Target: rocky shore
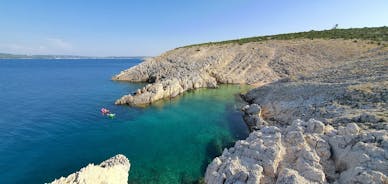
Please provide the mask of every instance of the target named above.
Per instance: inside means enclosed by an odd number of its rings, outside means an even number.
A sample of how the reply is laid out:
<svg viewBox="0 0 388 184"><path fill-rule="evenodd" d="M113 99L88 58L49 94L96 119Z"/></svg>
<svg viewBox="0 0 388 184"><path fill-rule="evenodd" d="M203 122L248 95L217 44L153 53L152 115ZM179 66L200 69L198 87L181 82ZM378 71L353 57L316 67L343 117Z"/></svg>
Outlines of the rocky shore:
<svg viewBox="0 0 388 184"><path fill-rule="evenodd" d="M79 171L70 175L66 177L62 177L50 183L53 184L93 184L91 183L98 184L124 184L128 182L128 173L130 169L130 163L128 159L123 155L119 154L105 161L98 165L90 164Z"/></svg>
<svg viewBox="0 0 388 184"><path fill-rule="evenodd" d="M251 132L247 139L238 141L233 147L224 150L221 156L215 158L207 168L204 181L209 184L217 183L379 183L384 184L388 182L388 47L365 40L321 39L292 39L290 40L270 40L240 44L236 43L202 45L180 48L167 52L158 57L150 58L138 65L122 72L111 79L115 80L137 82L148 82L146 86L120 98L115 103L119 105L146 105L164 98L172 98L189 90L206 87L213 88L220 84L250 84L257 87L242 96L247 103L242 109L243 117Z"/></svg>
<svg viewBox="0 0 388 184"><path fill-rule="evenodd" d="M149 104L155 101L165 98L172 98L186 91L204 87L211 88L217 87L218 84L251 84L259 86L277 81L284 78L312 72L356 60L365 57L374 57L386 49L381 46L363 41L354 42L350 40L327 40L319 39L309 40L304 39L300 40L272 40L260 42L245 43L241 45L234 43L222 45L197 46L180 48L167 52L158 57L150 58L139 64L114 76L112 80L135 82L147 82L149 84L140 89L122 97L115 102L116 104L141 105Z"/></svg>
<svg viewBox="0 0 388 184"><path fill-rule="evenodd" d="M235 183L378 183L385 184L388 180L388 141L387 130L362 130L354 123L349 123L345 127L341 126L337 129L316 120L312 119L306 122L298 119L286 126L281 127L273 126L263 126L260 130L252 132L247 139L236 142L235 146L229 149L225 149L221 156L214 159L207 169L205 176L205 182L210 184Z"/></svg>
<svg viewBox="0 0 388 184"><path fill-rule="evenodd" d="M301 73L295 76L291 76L256 88L243 95L248 104L242 108L244 120L252 132L247 139L239 141L231 148L225 150L221 156L214 159L207 169L205 177L206 183L307 183L388 183L388 58L388 52L383 50L377 54L348 61L307 73Z"/></svg>

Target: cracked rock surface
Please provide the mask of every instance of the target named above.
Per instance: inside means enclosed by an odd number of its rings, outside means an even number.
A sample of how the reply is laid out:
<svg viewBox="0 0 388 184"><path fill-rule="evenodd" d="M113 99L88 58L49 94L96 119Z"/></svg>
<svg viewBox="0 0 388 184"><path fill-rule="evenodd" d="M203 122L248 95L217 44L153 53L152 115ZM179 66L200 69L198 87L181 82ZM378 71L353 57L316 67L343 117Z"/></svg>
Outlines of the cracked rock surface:
<svg viewBox="0 0 388 184"><path fill-rule="evenodd" d="M128 159L123 155L119 154L105 161L98 165L90 164L79 171L70 175L66 177L62 177L53 181L52 184L127 184L128 180L128 173L130 169L130 163Z"/></svg>
<svg viewBox="0 0 388 184"><path fill-rule="evenodd" d="M322 69L309 74L302 74L290 80L279 81L264 85L250 91L243 95L245 100L252 104L259 104L261 108L261 117L271 124L276 125L286 124L291 120L299 118L305 120L312 118L328 123L335 127L353 122L364 128L383 129L387 129L388 125L388 52L382 52L377 56L351 61L333 67Z"/></svg>
<svg viewBox="0 0 388 184"><path fill-rule="evenodd" d="M342 126L336 129L319 121L312 119L306 122L298 119L287 125L282 127L270 126L264 126L259 130L253 131L246 140L241 140L235 143L234 147L224 150L221 156L214 159L207 168L205 176L205 180L207 184L238 183L379 183L383 184L387 182L388 168L388 135L387 130L361 130L356 124L352 123Z"/></svg>
<svg viewBox="0 0 388 184"><path fill-rule="evenodd" d="M247 139L238 141L232 148L227 149L208 165L205 176L205 182L209 184L228 183L388 183L388 140L388 47L370 44L366 41L336 40L325 40L319 39L303 40L272 40L242 44L233 44L198 46L179 48L147 60L113 77L113 80L136 82L149 82L146 86L117 100L115 104L140 105L148 104L161 99L174 97L187 91L205 87L214 88L219 84L251 84L257 87L242 96L248 104L242 108L243 118L252 133Z"/></svg>
<svg viewBox="0 0 388 184"><path fill-rule="evenodd" d="M149 104L155 101L165 98L172 98L186 91L201 88L213 88L220 84L248 84L261 85L273 82L283 78L300 74L313 72L320 69L338 65L361 57L376 56L381 48L373 44L369 44L365 41L360 41L356 43L349 40L324 40L320 39L308 40L303 39L301 40L273 40L258 42L247 43L242 45L236 44L213 45L207 46L196 46L184 48L178 48L167 52L157 57L150 58L136 66L123 71L112 78L113 80L135 82L146 82L150 84L138 90L122 97L114 102L117 104L140 105ZM375 49L375 53L370 51Z"/></svg>

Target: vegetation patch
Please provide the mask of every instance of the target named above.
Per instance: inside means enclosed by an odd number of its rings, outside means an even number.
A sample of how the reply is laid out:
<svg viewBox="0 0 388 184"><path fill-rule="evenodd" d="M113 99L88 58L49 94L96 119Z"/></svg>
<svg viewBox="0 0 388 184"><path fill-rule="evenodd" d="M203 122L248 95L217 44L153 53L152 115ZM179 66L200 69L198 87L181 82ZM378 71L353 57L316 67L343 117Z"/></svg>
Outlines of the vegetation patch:
<svg viewBox="0 0 388 184"><path fill-rule="evenodd" d="M381 45L387 46L388 38L388 26L383 26L383 27L359 28L339 29L335 28L328 30L317 31L313 30L305 32L283 34L264 36L252 37L239 39L222 41L218 42L212 42L197 44L189 45L180 48L186 48L196 46L202 46L219 45L232 43L241 44L253 42L258 42L270 40L281 40L304 39L337 39L354 40L354 42L357 42L357 39L365 40L369 40L374 43Z"/></svg>

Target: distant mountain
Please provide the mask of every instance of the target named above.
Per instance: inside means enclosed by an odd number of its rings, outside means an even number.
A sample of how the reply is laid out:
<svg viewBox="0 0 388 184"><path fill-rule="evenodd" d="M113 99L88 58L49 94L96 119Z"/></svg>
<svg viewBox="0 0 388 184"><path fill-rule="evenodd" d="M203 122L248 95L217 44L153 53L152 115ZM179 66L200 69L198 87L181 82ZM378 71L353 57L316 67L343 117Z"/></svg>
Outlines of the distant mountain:
<svg viewBox="0 0 388 184"><path fill-rule="evenodd" d="M16 54L0 53L0 59L138 59L136 58L140 59L147 58L144 56L113 56L101 57L87 56L83 56L65 55L24 55Z"/></svg>

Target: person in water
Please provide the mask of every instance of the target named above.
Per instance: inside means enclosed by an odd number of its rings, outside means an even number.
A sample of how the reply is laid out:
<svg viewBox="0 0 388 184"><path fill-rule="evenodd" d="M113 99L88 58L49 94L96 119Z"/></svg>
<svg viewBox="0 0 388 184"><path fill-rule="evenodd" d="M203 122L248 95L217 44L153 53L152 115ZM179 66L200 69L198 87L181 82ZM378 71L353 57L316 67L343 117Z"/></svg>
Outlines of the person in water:
<svg viewBox="0 0 388 184"><path fill-rule="evenodd" d="M106 115L110 118L114 118L115 116L115 114L114 113L110 113L110 110L109 110L105 108L101 108L101 110L100 110L103 115Z"/></svg>
<svg viewBox="0 0 388 184"><path fill-rule="evenodd" d="M102 114L106 114L110 112L108 109L104 108L102 108L101 111Z"/></svg>

